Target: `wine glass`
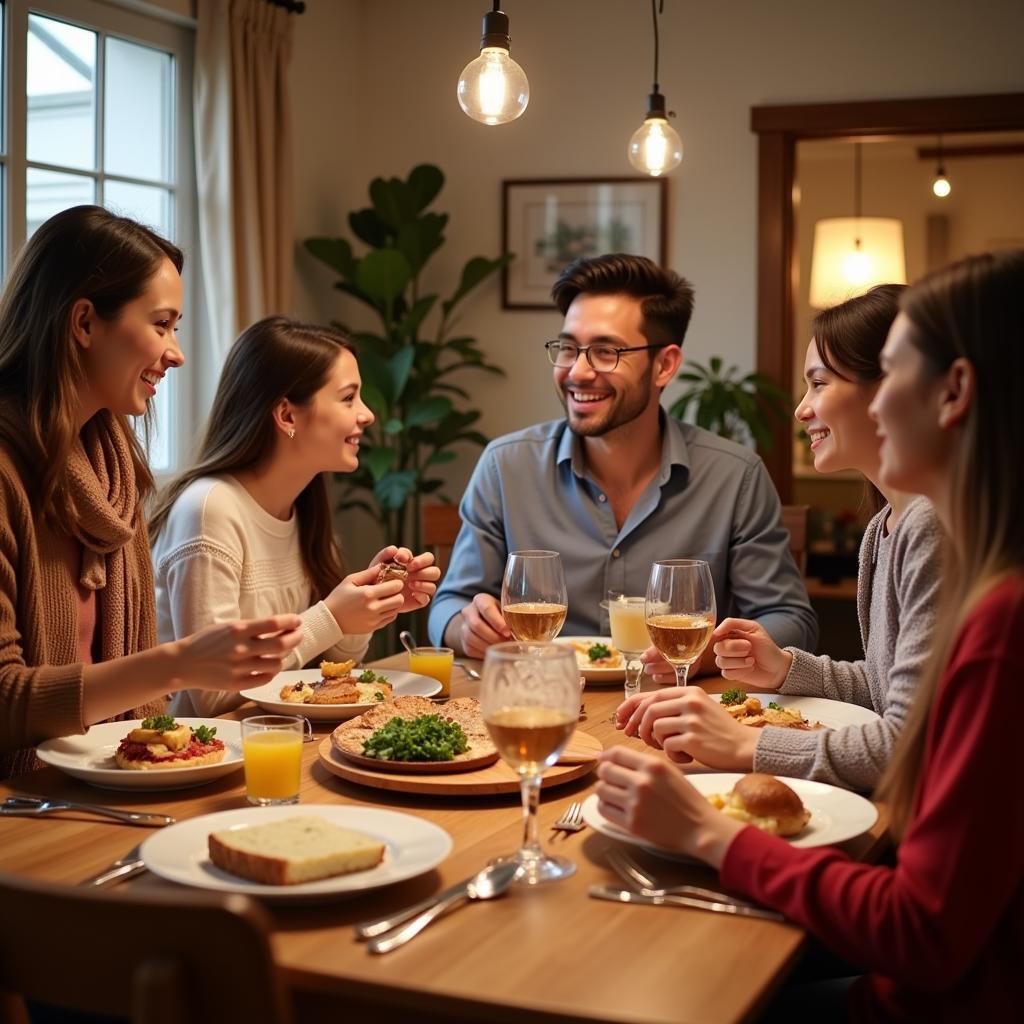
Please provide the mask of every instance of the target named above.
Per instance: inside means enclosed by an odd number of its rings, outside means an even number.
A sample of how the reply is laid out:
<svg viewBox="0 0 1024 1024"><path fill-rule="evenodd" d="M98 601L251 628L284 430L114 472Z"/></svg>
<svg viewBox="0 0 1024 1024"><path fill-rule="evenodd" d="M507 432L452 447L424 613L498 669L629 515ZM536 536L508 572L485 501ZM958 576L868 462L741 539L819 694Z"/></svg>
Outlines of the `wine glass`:
<svg viewBox="0 0 1024 1024"><path fill-rule="evenodd" d="M653 644L674 668L678 687L686 685L689 666L700 657L710 638L716 623L716 607L714 586L708 562L695 560L675 559L655 562L652 566L645 604L646 627Z"/></svg>
<svg viewBox="0 0 1024 1024"><path fill-rule="evenodd" d="M649 637L646 628L645 597L629 596L619 591L609 590L607 599L599 605L608 612L610 633L613 644L622 655L625 663L625 681L624 690L626 699L640 691L643 667L640 657L649 645Z"/></svg>
<svg viewBox="0 0 1024 1024"><path fill-rule="evenodd" d="M522 846L512 857L521 865L517 879L531 885L567 877L575 872L576 864L566 859L547 855L539 844L537 829L537 812L542 775L545 768L555 763L575 729L579 713L580 691L579 674L574 650L566 645L507 642L488 647L484 659L479 698L485 723L502 759L518 773L521 788L524 824Z"/></svg>
<svg viewBox="0 0 1024 1024"><path fill-rule="evenodd" d="M547 642L558 636L567 615L567 594L561 559L558 552L541 550L512 551L508 557L502 585L501 607L503 616L513 636L522 642Z"/></svg>

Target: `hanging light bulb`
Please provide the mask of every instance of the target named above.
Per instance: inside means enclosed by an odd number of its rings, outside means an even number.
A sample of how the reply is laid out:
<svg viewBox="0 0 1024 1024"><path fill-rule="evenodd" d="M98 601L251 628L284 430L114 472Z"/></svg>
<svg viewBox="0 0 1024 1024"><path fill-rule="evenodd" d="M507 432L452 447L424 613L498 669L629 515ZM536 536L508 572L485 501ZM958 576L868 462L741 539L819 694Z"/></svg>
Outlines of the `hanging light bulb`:
<svg viewBox="0 0 1024 1024"><path fill-rule="evenodd" d="M463 68L457 87L457 95L460 106L469 117L488 125L504 124L517 118L526 110L529 99L529 84L522 68L510 55L509 19L505 13L499 10L499 0L494 0L493 10L484 14L480 55Z"/></svg>
<svg viewBox="0 0 1024 1024"><path fill-rule="evenodd" d="M656 5L656 0L651 1L654 35L654 78L653 91L648 97L648 108L644 122L631 137L628 148L629 161L637 170L655 177L671 172L682 162L683 146L679 135L669 123L664 96L659 92L658 77L659 49L658 20L659 9ZM660 0L662 10L664 0Z"/></svg>
<svg viewBox="0 0 1024 1024"><path fill-rule="evenodd" d="M932 183L932 190L935 196L942 198L947 197L951 191L951 184L946 176L943 158L942 137L940 134L937 138L938 162L936 172L936 176Z"/></svg>

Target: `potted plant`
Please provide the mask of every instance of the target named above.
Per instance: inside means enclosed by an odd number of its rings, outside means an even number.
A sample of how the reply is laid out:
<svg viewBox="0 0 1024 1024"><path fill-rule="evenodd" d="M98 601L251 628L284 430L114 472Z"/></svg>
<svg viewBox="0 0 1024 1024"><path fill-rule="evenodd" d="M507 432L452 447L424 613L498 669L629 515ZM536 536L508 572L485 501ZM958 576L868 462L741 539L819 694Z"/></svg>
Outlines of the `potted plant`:
<svg viewBox="0 0 1024 1024"><path fill-rule="evenodd" d="M771 449L770 417L779 417L786 421L791 413L791 397L767 376L756 372L740 376L740 369L734 365L724 371L721 357L713 356L706 367L694 361L687 361L676 379L686 382L690 387L670 406L669 413L682 420L690 406L695 404L695 421L697 425L731 440L743 442L750 438L767 451Z"/></svg>
<svg viewBox="0 0 1024 1024"><path fill-rule="evenodd" d="M450 296L441 302L437 293L421 294L420 279L425 265L443 243L448 215L427 210L444 185L444 174L433 164L416 166L405 180L376 178L369 185L370 206L351 213L347 219L352 233L368 250L358 257L346 238L307 238L305 248L340 275L335 287L371 309L378 326L373 330L355 330L336 322L358 342L363 398L377 419L365 438L358 471L342 477L344 488L340 509L361 507L383 524L387 541L420 550L420 505L422 496L440 492L444 484L435 469L457 457L452 448L461 442L484 446L488 439L474 427L481 412L465 406L470 396L457 378L470 369L503 376L504 370L488 362L474 338L455 333L453 313L464 298L512 257L468 259Z"/></svg>

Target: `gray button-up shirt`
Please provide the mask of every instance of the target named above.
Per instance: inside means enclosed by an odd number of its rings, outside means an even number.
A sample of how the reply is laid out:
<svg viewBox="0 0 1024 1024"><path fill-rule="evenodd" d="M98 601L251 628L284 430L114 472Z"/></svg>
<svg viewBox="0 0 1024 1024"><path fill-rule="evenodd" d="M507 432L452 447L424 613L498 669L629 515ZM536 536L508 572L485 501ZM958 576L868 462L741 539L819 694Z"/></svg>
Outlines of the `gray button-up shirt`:
<svg viewBox="0 0 1024 1024"><path fill-rule="evenodd" d="M479 592L499 597L507 553L519 549L559 550L564 565L569 605L563 635L608 635L608 622L599 605L609 589L644 596L653 561L668 558L694 558L708 561L714 581L719 621L730 614L759 621L778 644L814 651L818 625L799 572L791 556L777 493L757 453L702 429L662 414L662 455L660 468L619 529L607 497L586 473L581 443L562 418L495 439L483 452L459 507L463 523L447 571L429 611L430 641L440 644L449 620Z"/></svg>

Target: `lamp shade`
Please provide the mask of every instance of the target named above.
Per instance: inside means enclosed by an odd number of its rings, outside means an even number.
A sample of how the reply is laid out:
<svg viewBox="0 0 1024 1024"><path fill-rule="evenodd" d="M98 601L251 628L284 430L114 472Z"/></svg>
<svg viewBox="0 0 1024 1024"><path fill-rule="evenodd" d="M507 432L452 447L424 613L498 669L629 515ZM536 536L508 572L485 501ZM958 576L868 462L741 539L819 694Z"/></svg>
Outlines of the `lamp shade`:
<svg viewBox="0 0 1024 1024"><path fill-rule="evenodd" d="M889 283L906 284L905 258L902 220L888 218L849 217L822 219L815 223L809 301L812 307L825 308L865 292L877 284Z"/></svg>

